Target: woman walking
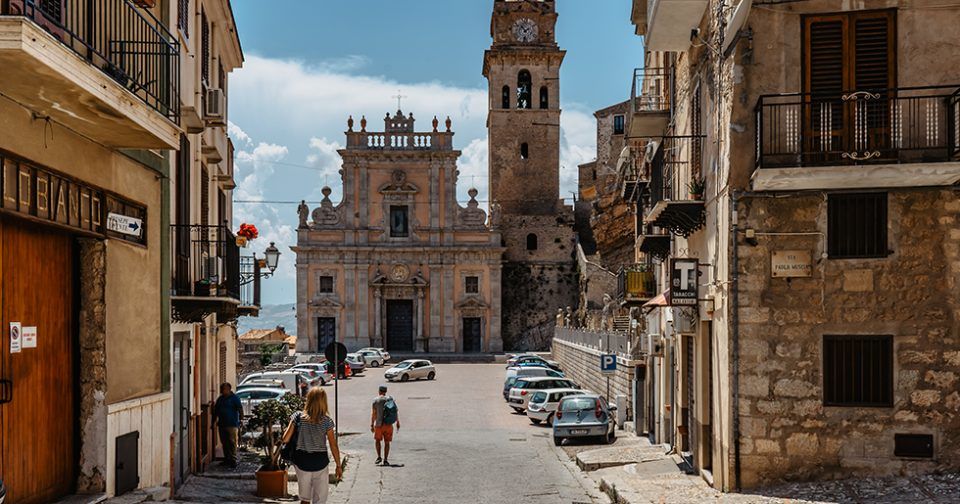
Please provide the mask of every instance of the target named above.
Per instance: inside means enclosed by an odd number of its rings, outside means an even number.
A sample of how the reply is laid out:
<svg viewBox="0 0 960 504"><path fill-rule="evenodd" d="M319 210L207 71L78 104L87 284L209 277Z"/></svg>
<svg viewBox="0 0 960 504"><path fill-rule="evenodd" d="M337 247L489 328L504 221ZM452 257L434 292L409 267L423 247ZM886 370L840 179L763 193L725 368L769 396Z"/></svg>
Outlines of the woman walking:
<svg viewBox="0 0 960 504"><path fill-rule="evenodd" d="M307 393L304 411L295 413L283 436L283 443L288 443L296 435L296 447L293 460L297 476L300 502L304 504L323 504L327 502L329 487L329 467L331 460L335 465L335 473L338 480L342 477L341 459L334 429L334 423L329 414L326 392L318 387L313 387ZM332 461L328 456L328 444L333 456Z"/></svg>

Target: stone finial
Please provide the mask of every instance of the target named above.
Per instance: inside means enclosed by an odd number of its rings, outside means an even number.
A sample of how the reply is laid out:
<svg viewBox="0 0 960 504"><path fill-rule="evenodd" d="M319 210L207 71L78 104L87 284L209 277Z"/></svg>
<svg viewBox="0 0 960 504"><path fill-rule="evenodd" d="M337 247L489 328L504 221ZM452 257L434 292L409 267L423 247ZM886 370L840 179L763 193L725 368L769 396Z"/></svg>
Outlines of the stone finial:
<svg viewBox="0 0 960 504"><path fill-rule="evenodd" d="M452 124L452 122L449 116L447 116L445 123L446 128L446 132L451 132Z"/></svg>
<svg viewBox="0 0 960 504"><path fill-rule="evenodd" d="M470 198L471 202L476 202L476 197L478 194L478 190L474 187L472 187L468 189L468 194Z"/></svg>
<svg viewBox="0 0 960 504"><path fill-rule="evenodd" d="M410 120L414 120L414 116L412 112L410 114L409 112L408 119Z"/></svg>
<svg viewBox="0 0 960 504"><path fill-rule="evenodd" d="M332 191L330 187L329 186L325 186L320 190L324 197L324 200L329 200L329 196L331 195Z"/></svg>
<svg viewBox="0 0 960 504"><path fill-rule="evenodd" d="M437 117L438 116L434 116L432 123L433 128L433 132L438 132L439 121Z"/></svg>
<svg viewBox="0 0 960 504"><path fill-rule="evenodd" d="M353 115L349 115L347 123L348 127L348 132L353 132L354 124L354 120L352 116Z"/></svg>
<svg viewBox="0 0 960 504"><path fill-rule="evenodd" d="M365 115L363 115L360 122L361 128L361 132L366 132L367 121L365 117Z"/></svg>

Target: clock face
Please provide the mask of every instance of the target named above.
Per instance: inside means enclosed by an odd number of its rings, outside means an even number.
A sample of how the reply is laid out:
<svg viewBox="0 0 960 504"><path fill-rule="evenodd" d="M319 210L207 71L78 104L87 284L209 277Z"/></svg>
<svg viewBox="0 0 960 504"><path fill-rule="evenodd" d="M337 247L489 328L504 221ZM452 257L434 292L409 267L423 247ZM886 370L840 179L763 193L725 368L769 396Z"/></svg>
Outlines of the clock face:
<svg viewBox="0 0 960 504"><path fill-rule="evenodd" d="M534 20L527 18L523 18L516 21L513 26L513 34L517 41L522 42L532 42L536 40L538 35L538 26Z"/></svg>

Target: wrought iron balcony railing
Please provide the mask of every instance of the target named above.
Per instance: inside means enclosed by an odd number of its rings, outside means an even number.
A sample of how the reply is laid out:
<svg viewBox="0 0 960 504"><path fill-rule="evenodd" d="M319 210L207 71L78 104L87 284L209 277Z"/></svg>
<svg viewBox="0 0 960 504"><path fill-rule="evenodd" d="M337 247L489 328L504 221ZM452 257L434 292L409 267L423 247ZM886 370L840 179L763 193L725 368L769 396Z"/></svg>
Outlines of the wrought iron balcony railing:
<svg viewBox="0 0 960 504"><path fill-rule="evenodd" d="M149 106L179 125L179 46L176 39L168 30L148 9L139 7L130 0L9 0L1 3L0 15L27 17L50 33L65 45L132 93Z"/></svg>
<svg viewBox="0 0 960 504"><path fill-rule="evenodd" d="M701 172L703 136L666 136L662 138L651 164L649 191L649 206L653 207L660 201L686 201L694 199L695 195L691 195L690 184L692 177L699 177Z"/></svg>
<svg viewBox="0 0 960 504"><path fill-rule="evenodd" d="M253 256L241 256L240 261L240 307L252 313L257 313L261 304L261 260Z"/></svg>
<svg viewBox="0 0 960 504"><path fill-rule="evenodd" d="M673 72L668 68L658 68L635 68L631 88L631 105L633 113L644 112L670 112L674 87Z"/></svg>
<svg viewBox="0 0 960 504"><path fill-rule="evenodd" d="M760 96L756 108L756 167L763 168L944 162L960 160L960 85L849 91L834 97L802 93Z"/></svg>
<svg viewBox="0 0 960 504"><path fill-rule="evenodd" d="M174 264L172 269L173 281L172 286L174 296L202 298L226 298L241 301L240 284L241 276L239 248L234 235L226 226L182 225L171 225Z"/></svg>

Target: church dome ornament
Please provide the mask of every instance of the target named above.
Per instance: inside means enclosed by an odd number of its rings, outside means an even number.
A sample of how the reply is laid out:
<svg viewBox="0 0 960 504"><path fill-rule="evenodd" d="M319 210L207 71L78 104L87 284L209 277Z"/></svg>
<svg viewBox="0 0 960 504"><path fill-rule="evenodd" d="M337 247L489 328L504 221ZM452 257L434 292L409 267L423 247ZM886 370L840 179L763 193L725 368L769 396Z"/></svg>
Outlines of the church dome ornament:
<svg viewBox="0 0 960 504"><path fill-rule="evenodd" d="M353 132L354 124L354 120L352 116L353 115L349 115L347 123L348 127L348 132Z"/></svg>

